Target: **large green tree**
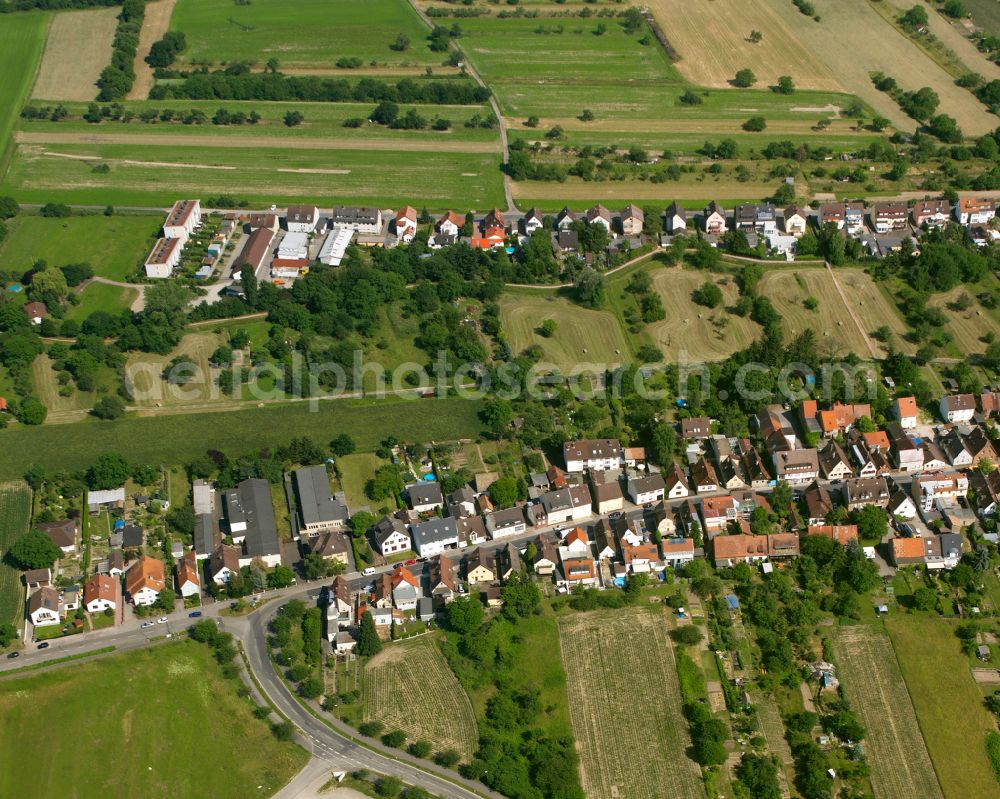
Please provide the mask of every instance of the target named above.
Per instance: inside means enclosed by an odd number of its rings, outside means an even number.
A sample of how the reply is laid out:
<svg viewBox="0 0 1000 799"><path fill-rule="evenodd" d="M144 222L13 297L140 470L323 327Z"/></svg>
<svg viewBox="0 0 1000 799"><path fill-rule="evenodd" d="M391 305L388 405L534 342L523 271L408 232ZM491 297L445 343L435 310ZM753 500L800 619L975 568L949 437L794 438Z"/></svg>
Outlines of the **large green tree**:
<svg viewBox="0 0 1000 799"><path fill-rule="evenodd" d="M48 536L38 530L32 530L17 540L9 550L9 556L16 566L22 570L45 568L51 567L59 557L61 553Z"/></svg>

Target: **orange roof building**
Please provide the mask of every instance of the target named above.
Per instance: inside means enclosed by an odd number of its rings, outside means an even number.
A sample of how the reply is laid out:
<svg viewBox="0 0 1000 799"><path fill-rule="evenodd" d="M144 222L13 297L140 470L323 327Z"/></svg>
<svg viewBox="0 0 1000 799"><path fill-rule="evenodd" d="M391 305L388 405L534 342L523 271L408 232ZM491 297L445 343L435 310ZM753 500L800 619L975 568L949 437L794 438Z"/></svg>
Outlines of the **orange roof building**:
<svg viewBox="0 0 1000 799"><path fill-rule="evenodd" d="M126 589L133 603L137 605L149 605L156 601L160 591L165 588L165 571L163 562L148 556L143 556L131 566L126 575Z"/></svg>
<svg viewBox="0 0 1000 799"><path fill-rule="evenodd" d="M844 546L853 540L858 540L858 534L857 525L817 525L807 527L807 535L819 535L830 539Z"/></svg>

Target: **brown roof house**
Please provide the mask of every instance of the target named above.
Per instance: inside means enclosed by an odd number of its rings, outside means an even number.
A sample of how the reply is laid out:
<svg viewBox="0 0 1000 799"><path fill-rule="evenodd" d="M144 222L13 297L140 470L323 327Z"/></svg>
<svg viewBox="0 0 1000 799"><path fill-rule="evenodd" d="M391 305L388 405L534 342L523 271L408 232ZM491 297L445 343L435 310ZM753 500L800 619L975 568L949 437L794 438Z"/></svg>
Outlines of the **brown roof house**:
<svg viewBox="0 0 1000 799"><path fill-rule="evenodd" d="M36 525L37 529L48 536L54 545L67 555L73 555L77 549L77 535L78 529L75 520L67 520L40 523Z"/></svg>

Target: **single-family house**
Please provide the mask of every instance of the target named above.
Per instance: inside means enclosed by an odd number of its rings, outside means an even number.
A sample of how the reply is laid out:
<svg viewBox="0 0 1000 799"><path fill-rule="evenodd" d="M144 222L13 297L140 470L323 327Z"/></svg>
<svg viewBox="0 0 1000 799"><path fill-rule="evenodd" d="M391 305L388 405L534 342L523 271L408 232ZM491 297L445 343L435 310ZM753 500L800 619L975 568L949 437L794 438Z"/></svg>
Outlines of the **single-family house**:
<svg viewBox="0 0 1000 799"><path fill-rule="evenodd" d="M76 521L67 519L49 522L42 522L35 525L38 530L46 535L59 550L65 555L73 555L77 550L77 541L78 527Z"/></svg>
<svg viewBox="0 0 1000 799"><path fill-rule="evenodd" d="M217 586L228 584L233 574L240 572L240 551L239 547L223 544L219 544L212 552L209 559L209 575Z"/></svg>
<svg viewBox="0 0 1000 799"><path fill-rule="evenodd" d="M133 604L137 606L150 605L154 603L165 586L165 577L164 562L148 556L142 556L131 566L126 574L126 590Z"/></svg>
<svg viewBox="0 0 1000 799"><path fill-rule="evenodd" d="M912 537L893 537L890 542L890 559L893 565L899 567L913 565L924 564L927 550L924 538L917 536Z"/></svg>
<svg viewBox="0 0 1000 799"><path fill-rule="evenodd" d="M471 545L474 546L484 543L489 540L484 518L478 515L460 517L455 519L458 532L458 544L459 548L464 548Z"/></svg>
<svg viewBox="0 0 1000 799"><path fill-rule="evenodd" d="M61 603L58 592L53 587L42 587L28 597L27 608L27 615L33 626L38 627L52 626L60 623L62 619Z"/></svg>
<svg viewBox="0 0 1000 799"><path fill-rule="evenodd" d="M845 481L843 488L844 504L850 512L869 505L875 505L884 508L888 502L890 494L886 480L880 476L873 478L856 478Z"/></svg>
<svg viewBox="0 0 1000 799"><path fill-rule="evenodd" d="M197 562L196 553L192 549L184 555L177 566L177 584L180 595L185 598L199 595L201 590L201 584Z"/></svg>
<svg viewBox="0 0 1000 799"><path fill-rule="evenodd" d="M951 204L946 199L935 199L933 200L924 200L916 202L911 209L912 223L917 227L922 229L925 225L929 228L941 227L948 222L952 214Z"/></svg>
<svg viewBox="0 0 1000 799"><path fill-rule="evenodd" d="M466 517L475 515L476 511L475 500L475 494L469 485L464 485L447 495L446 500L446 504L449 515L456 518Z"/></svg>
<svg viewBox="0 0 1000 799"><path fill-rule="evenodd" d="M90 576L84 584L83 597L84 608L87 612L94 613L102 612L109 609L116 610L122 606L122 590L120 580L109 575L95 574Z"/></svg>
<svg viewBox="0 0 1000 799"><path fill-rule="evenodd" d="M833 501L828 489L817 481L810 485L803 494L808 516L808 524L815 526L825 525L826 517L832 512L834 506Z"/></svg>
<svg viewBox="0 0 1000 799"><path fill-rule="evenodd" d="M294 204L288 206L286 212L286 227L289 233L302 233L311 234L315 232L319 221L319 209L314 205L304 205Z"/></svg>
<svg viewBox="0 0 1000 799"><path fill-rule="evenodd" d="M328 639L335 637L338 631L353 624L354 618L353 613L354 609L351 599L351 592L347 580L342 575L338 575L334 579L326 594L327 598L326 613Z"/></svg>
<svg viewBox="0 0 1000 799"><path fill-rule="evenodd" d="M563 448L564 460L568 473L581 472L585 469L598 470L621 469L624 463L624 452L620 442L615 439L596 439L569 441L565 442Z"/></svg>
<svg viewBox="0 0 1000 799"><path fill-rule="evenodd" d="M443 506L444 500L440 484L434 481L423 481L406 486L407 499L412 510L417 513L432 513Z"/></svg>
<svg viewBox="0 0 1000 799"><path fill-rule="evenodd" d="M923 448L917 444L905 432L900 424L893 422L887 425L885 431L890 443L892 454L898 469L905 472L917 472L923 468Z"/></svg>
<svg viewBox="0 0 1000 799"><path fill-rule="evenodd" d="M373 535L377 546L381 554L385 556L412 549L412 542L409 529L404 521L396 515L388 515L381 518L373 528Z"/></svg>
<svg viewBox="0 0 1000 799"><path fill-rule="evenodd" d="M985 418L991 418L1000 415L1000 391L988 390L980 394L979 403L979 407L980 411Z"/></svg>
<svg viewBox="0 0 1000 799"><path fill-rule="evenodd" d="M541 576L550 576L554 573L559 561L558 552L554 543L548 538L544 536L540 536L534 540L536 552L533 564L535 574Z"/></svg>
<svg viewBox="0 0 1000 799"><path fill-rule="evenodd" d="M656 568L659 561L659 549L654 542L649 542L633 545L622 542L621 547L622 560L628 571L634 573L648 573Z"/></svg>
<svg viewBox="0 0 1000 799"><path fill-rule="evenodd" d="M839 230L844 228L845 224L845 203L834 203L820 204L816 218L821 229L827 225L833 225Z"/></svg>
<svg viewBox="0 0 1000 799"><path fill-rule="evenodd" d="M856 236L864 231L864 223L865 207L863 202L849 202L844 204L844 227L849 235Z"/></svg>
<svg viewBox="0 0 1000 799"><path fill-rule="evenodd" d="M797 237L801 236L805 233L807 226L807 217L805 212L796 205L793 204L786 207L783 212L783 224L785 233Z"/></svg>
<svg viewBox="0 0 1000 799"><path fill-rule="evenodd" d="M616 479L608 482L596 483L592 485L593 509L597 515L602 516L615 511L621 511L624 506L624 499L620 484Z"/></svg>
<svg viewBox="0 0 1000 799"><path fill-rule="evenodd" d="M661 545L664 564L673 568L681 568L686 564L694 560L695 553L694 544L692 538L678 537L670 537L661 539Z"/></svg>
<svg viewBox="0 0 1000 799"><path fill-rule="evenodd" d="M854 475L851 467L844 449L833 439L827 441L825 446L818 452L819 462L824 476L827 480L838 481Z"/></svg>
<svg viewBox="0 0 1000 799"><path fill-rule="evenodd" d="M777 481L783 480L791 484L803 484L811 482L819 477L819 463L817 450L812 448L799 449L773 452L772 457Z"/></svg>
<svg viewBox="0 0 1000 799"><path fill-rule="evenodd" d="M911 396L896 398L893 402L890 413L903 429L911 429L916 427L918 415L915 397Z"/></svg>
<svg viewBox="0 0 1000 799"><path fill-rule="evenodd" d="M486 516L486 526L492 538L496 539L509 536L515 536L523 534L526 529L526 519L521 506L492 512Z"/></svg>
<svg viewBox="0 0 1000 799"><path fill-rule="evenodd" d="M769 486L771 479L771 475L763 459L749 439L740 439L738 443L738 450L740 462L744 479L752 489L760 490Z"/></svg>
<svg viewBox="0 0 1000 799"><path fill-rule="evenodd" d="M976 410L975 396L971 394L954 394L942 397L939 404L940 417L950 423L968 422L972 420Z"/></svg>
<svg viewBox="0 0 1000 799"><path fill-rule="evenodd" d="M687 477L683 470L674 462L666 471L663 475L664 481L664 490L665 496L669 499L679 499L688 497L691 493Z"/></svg>
<svg viewBox="0 0 1000 799"><path fill-rule="evenodd" d="M454 574L452 560L443 554L441 554L432 559L428 567L430 595L434 599L446 603L452 600L457 590L457 585Z"/></svg>
<svg viewBox="0 0 1000 799"><path fill-rule="evenodd" d="M562 559L563 582L570 587L578 585L589 586L597 585L599 581L595 560L588 556L573 556Z"/></svg>
<svg viewBox="0 0 1000 799"><path fill-rule="evenodd" d="M1000 501L1000 470L993 470L987 474L974 470L969 475L969 486L971 490L972 506L981 517L988 517L996 515Z"/></svg>
<svg viewBox="0 0 1000 799"><path fill-rule="evenodd" d="M260 213L251 213L247 219L247 225L251 233L261 229L265 229L275 233L279 230L279 217L274 213L262 212Z"/></svg>
<svg viewBox="0 0 1000 799"><path fill-rule="evenodd" d="M807 528L807 535L817 535L825 537L845 547L853 540L858 541L858 532L857 525L809 525Z"/></svg>
<svg viewBox="0 0 1000 799"><path fill-rule="evenodd" d="M875 203L872 208L871 215L872 226L876 233L882 234L894 230L901 230L907 227L909 214L905 203L899 202L885 202L883 203Z"/></svg>
<svg viewBox="0 0 1000 799"><path fill-rule="evenodd" d="M398 610L406 611L415 609L418 598L422 595L419 581L405 566L397 566L391 577L391 581L393 604Z"/></svg>
<svg viewBox="0 0 1000 799"><path fill-rule="evenodd" d="M621 213L621 226L623 235L628 236L638 236L642 234L644 225L644 213L642 209L633 204L627 204Z"/></svg>
<svg viewBox="0 0 1000 799"><path fill-rule="evenodd" d="M947 457L940 445L929 438L924 438L921 443L923 451L923 472L938 471L944 469L948 466Z"/></svg>
<svg viewBox="0 0 1000 799"><path fill-rule="evenodd" d="M36 589L43 587L50 586L52 578L50 568L28 569L24 574L25 585L29 593Z"/></svg>
<svg viewBox="0 0 1000 799"><path fill-rule="evenodd" d="M662 500L665 492L665 481L661 474L653 474L645 477L630 477L627 482L627 492L632 502L637 505L644 505Z"/></svg>
<svg viewBox="0 0 1000 799"><path fill-rule="evenodd" d="M714 201L711 201L704 210L703 215L703 225L705 233L709 235L722 236L727 230L727 222L725 210Z"/></svg>
<svg viewBox="0 0 1000 799"><path fill-rule="evenodd" d="M687 211L675 201L667 207L665 217L665 231L671 235L676 235L687 231Z"/></svg>
<svg viewBox="0 0 1000 799"><path fill-rule="evenodd" d="M556 226L558 230L563 231L571 229L577 220L577 215L567 207L564 207L559 213L556 218Z"/></svg>
<svg viewBox="0 0 1000 799"><path fill-rule="evenodd" d="M521 225L524 235L530 236L544 227L544 218L542 214L538 209L533 207L526 212L521 221Z"/></svg>
<svg viewBox="0 0 1000 799"><path fill-rule="evenodd" d="M585 217L587 224L598 224L604 227L608 233L611 233L613 219L610 211L601 204L598 204L586 210Z"/></svg>
<svg viewBox="0 0 1000 799"><path fill-rule="evenodd" d="M798 534L790 533L776 533L767 535L768 557L772 560L778 561L798 557L800 553L799 540Z"/></svg>
<svg viewBox="0 0 1000 799"><path fill-rule="evenodd" d="M458 544L458 532L456 520L450 517L444 518L432 518L426 521L411 525L411 538L414 551L421 557L429 557L439 554L445 550L457 548Z"/></svg>
<svg viewBox="0 0 1000 799"><path fill-rule="evenodd" d="M997 466L998 458L997 453L985 429L980 426L975 426L963 433L963 439L966 449L972 455L972 468L978 467L982 461L986 460Z"/></svg>
<svg viewBox="0 0 1000 799"><path fill-rule="evenodd" d="M512 542L508 542L499 552L499 575L502 580L506 582L515 574L519 574L523 572L523 566L520 552L517 546Z"/></svg>
<svg viewBox="0 0 1000 799"><path fill-rule="evenodd" d="M691 417L680 420L680 430L682 438L686 440L703 440L708 438L711 434L711 419L707 417Z"/></svg>
<svg viewBox="0 0 1000 799"><path fill-rule="evenodd" d="M492 552L486 551L481 548L478 548L466 556L466 580L471 584L489 583L497 580L497 570L495 557Z"/></svg>
<svg viewBox="0 0 1000 799"><path fill-rule="evenodd" d="M731 567L739 563L755 563L767 560L769 553L767 536L758 536L743 534L735 535L719 535L713 538L710 543L714 564L719 568Z"/></svg>
<svg viewBox="0 0 1000 799"><path fill-rule="evenodd" d="M955 207L955 218L961 225L979 225L986 224L996 216L995 206L990 200L973 198L960 198Z"/></svg>
<svg viewBox="0 0 1000 799"><path fill-rule="evenodd" d="M957 427L953 427L940 441L940 445L948 460L951 465L957 468L968 468L972 466L973 459L972 455L966 447L964 437Z"/></svg>
<svg viewBox="0 0 1000 799"><path fill-rule="evenodd" d="M825 436L835 435L839 432L848 432L863 417L871 417L871 408L869 404L845 404L837 402L829 409L818 411L821 430Z"/></svg>
<svg viewBox="0 0 1000 799"><path fill-rule="evenodd" d="M734 214L734 229L746 232L754 232L760 235L766 236L776 232L776 212L774 206L769 204L741 204L736 206Z"/></svg>
<svg viewBox="0 0 1000 799"><path fill-rule="evenodd" d="M417 230L417 212L415 208L407 205L397 212L394 219L394 231L398 241L406 243L412 242Z"/></svg>
<svg viewBox="0 0 1000 799"><path fill-rule="evenodd" d="M890 496L886 508L886 510L890 517L897 518L912 519L916 517L917 513L917 506L910 494L904 491L899 485L892 481L889 486L890 492Z"/></svg>
<svg viewBox="0 0 1000 799"><path fill-rule="evenodd" d="M701 457L691 468L691 483L698 494L714 492L719 489L718 477L713 466L707 458Z"/></svg>
<svg viewBox="0 0 1000 799"><path fill-rule="evenodd" d="M700 515L704 532L709 535L719 533L729 524L738 520L739 516L737 503L732 496L704 497L700 503Z"/></svg>

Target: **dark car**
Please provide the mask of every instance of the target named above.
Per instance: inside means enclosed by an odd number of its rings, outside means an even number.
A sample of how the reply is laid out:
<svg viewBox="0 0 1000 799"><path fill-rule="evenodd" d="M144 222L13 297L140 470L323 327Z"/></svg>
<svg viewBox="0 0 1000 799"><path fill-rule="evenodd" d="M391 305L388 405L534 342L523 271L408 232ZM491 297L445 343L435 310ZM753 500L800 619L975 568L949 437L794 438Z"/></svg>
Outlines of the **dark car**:
<svg viewBox="0 0 1000 799"><path fill-rule="evenodd" d="M38 650L46 649L50 646L49 642L45 641L39 643L37 647Z"/></svg>
<svg viewBox="0 0 1000 799"><path fill-rule="evenodd" d="M189 614L189 618L200 618L202 615L202 611L194 611L190 613Z"/></svg>
<svg viewBox="0 0 1000 799"><path fill-rule="evenodd" d="M13 659L19 657L20 653L16 651L12 651L14 652L10 652L7 656L8 659Z"/></svg>

